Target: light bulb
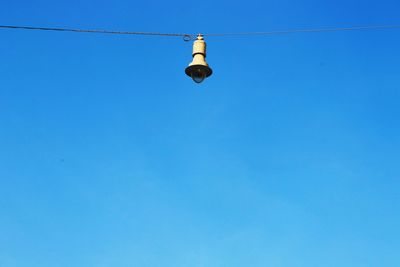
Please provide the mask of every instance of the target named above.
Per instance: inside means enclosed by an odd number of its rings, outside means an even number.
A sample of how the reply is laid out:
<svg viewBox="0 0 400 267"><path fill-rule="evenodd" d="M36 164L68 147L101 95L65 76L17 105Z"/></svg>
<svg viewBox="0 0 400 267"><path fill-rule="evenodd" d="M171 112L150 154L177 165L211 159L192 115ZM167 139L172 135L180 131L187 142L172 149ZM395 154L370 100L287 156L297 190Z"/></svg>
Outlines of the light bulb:
<svg viewBox="0 0 400 267"><path fill-rule="evenodd" d="M192 71L191 76L194 82L199 83L201 83L206 77L206 73L203 69L199 68L197 68Z"/></svg>

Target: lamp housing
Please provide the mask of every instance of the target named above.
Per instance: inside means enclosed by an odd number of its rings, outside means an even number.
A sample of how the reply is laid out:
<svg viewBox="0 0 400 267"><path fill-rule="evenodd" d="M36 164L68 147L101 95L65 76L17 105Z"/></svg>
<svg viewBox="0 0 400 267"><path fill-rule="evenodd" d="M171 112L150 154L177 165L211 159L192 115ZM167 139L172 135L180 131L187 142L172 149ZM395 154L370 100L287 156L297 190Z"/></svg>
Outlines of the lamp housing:
<svg viewBox="0 0 400 267"><path fill-rule="evenodd" d="M206 44L202 35L200 34L199 34L193 44L193 53L192 51L193 60L185 70L185 72L188 76L192 78L194 82L199 83L200 83L205 80L204 79L212 75L212 70L207 63L205 59L206 55Z"/></svg>

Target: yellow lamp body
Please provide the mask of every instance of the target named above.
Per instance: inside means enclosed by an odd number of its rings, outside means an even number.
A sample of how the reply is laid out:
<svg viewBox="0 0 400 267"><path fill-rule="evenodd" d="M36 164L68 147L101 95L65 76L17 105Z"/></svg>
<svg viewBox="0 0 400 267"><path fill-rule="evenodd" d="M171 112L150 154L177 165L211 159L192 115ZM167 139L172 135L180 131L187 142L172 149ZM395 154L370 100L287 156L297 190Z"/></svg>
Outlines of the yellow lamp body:
<svg viewBox="0 0 400 267"><path fill-rule="evenodd" d="M212 74L212 70L207 63L205 59L206 55L206 44L202 35L198 35L197 39L194 41L193 46L193 53L192 51L193 60L185 70L185 73L189 76L197 83L201 83L204 79L208 77Z"/></svg>

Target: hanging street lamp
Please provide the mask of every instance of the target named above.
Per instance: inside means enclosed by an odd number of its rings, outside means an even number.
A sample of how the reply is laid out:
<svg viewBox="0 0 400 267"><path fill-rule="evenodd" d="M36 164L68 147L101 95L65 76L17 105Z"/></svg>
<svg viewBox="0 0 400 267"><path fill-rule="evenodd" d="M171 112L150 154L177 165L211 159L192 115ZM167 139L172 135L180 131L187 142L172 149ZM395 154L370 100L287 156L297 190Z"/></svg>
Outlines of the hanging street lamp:
<svg viewBox="0 0 400 267"><path fill-rule="evenodd" d="M185 70L185 72L188 76L192 78L194 82L199 83L201 83L205 78L209 77L212 73L212 69L210 68L205 60L206 54L206 44L205 42L202 34L199 34L193 44L193 54L192 52L193 59L192 61L189 65Z"/></svg>

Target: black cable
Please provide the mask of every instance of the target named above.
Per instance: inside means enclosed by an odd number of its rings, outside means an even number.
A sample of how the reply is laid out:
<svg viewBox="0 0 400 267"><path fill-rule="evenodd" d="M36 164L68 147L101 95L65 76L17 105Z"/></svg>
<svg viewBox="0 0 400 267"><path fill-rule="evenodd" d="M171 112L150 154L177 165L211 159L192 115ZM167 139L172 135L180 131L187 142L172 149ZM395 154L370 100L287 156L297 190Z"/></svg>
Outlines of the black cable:
<svg viewBox="0 0 400 267"><path fill-rule="evenodd" d="M0 25L0 29L14 29L31 30L54 31L69 32L92 33L108 34L125 35L139 35L158 36L181 37L186 41L189 41L195 39L196 34L172 33L148 32L119 31L86 29L66 28L36 27L27 26ZM203 34L203 36L214 36L218 37L227 36L243 36L266 35L276 35L298 33L305 33L328 32L344 31L365 30L371 30L394 29L400 29L400 25L386 25L384 26L365 26L353 27L331 28L298 29L276 31L256 32L249 32L227 33L213 33Z"/></svg>
<svg viewBox="0 0 400 267"><path fill-rule="evenodd" d="M384 26L364 26L354 27L332 28L324 28L304 29L300 29L284 30L278 31L256 32L250 32L228 33L215 33L203 34L203 36L240 36L263 35L277 35L284 34L301 33L305 33L328 32L343 31L366 30L370 30L393 29L400 29L400 25L388 25Z"/></svg>
<svg viewBox="0 0 400 267"><path fill-rule="evenodd" d="M123 35L141 35L162 36L184 37L190 37L193 36L189 34L171 33L147 32L143 32L121 31L99 30L90 29L86 29L66 28L60 28L40 27L22 26L4 25L0 25L0 28L7 29L13 29L32 30L53 31L71 32L90 33L112 34Z"/></svg>

